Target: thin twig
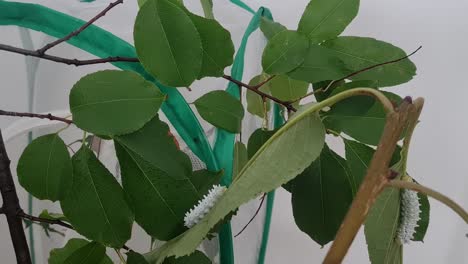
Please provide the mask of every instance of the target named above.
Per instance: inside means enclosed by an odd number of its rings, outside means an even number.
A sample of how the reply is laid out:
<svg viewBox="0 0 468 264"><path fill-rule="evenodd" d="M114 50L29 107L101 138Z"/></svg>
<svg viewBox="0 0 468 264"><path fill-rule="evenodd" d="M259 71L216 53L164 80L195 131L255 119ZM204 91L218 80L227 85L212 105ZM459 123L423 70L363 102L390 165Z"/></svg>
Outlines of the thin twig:
<svg viewBox="0 0 468 264"><path fill-rule="evenodd" d="M263 194L262 198L261 199L260 205L258 207L256 211L252 217L244 227L234 236L235 238L242 234L246 229L253 221L259 213L263 205L266 195L267 194Z"/></svg>
<svg viewBox="0 0 468 264"><path fill-rule="evenodd" d="M73 230L74 229L73 226L62 221L57 219L50 219L32 216L25 213L23 212L25 211L19 211L17 215L22 218L25 219L27 219L34 222L44 223L53 225L57 225L68 228Z"/></svg>
<svg viewBox="0 0 468 264"><path fill-rule="evenodd" d="M98 59L82 60L75 59L71 59L55 56L53 55L41 54L37 51L24 49L4 44L0 44L0 50L2 50L27 56L37 57L43 59L69 65L79 66L99 64L105 63L122 62L139 62L138 58L122 57L119 56L115 57L110 57Z"/></svg>
<svg viewBox="0 0 468 264"><path fill-rule="evenodd" d="M122 1L124 0L118 0L109 4L107 7L94 17L91 19L86 23L76 30L67 35L62 38L58 39L55 41L45 45L45 46L37 50L37 54L44 55L46 51L58 45L59 44L69 40L74 37L78 35L95 22L102 17L106 15L107 12L116 6L124 2Z"/></svg>
<svg viewBox="0 0 468 264"><path fill-rule="evenodd" d="M237 85L245 88L251 91L256 93L262 97L267 98L285 107L289 110L295 112L296 110L292 105L291 103L281 100L266 93L262 92L259 88L267 82L262 82L264 83L259 86L259 85L252 86L237 80L227 75L223 75L223 78ZM272 77L268 78L271 80Z"/></svg>
<svg viewBox="0 0 468 264"><path fill-rule="evenodd" d="M458 204L448 197L436 191L429 188L413 182L409 182L400 180L392 180L386 184L391 187L403 189L408 189L422 193L427 195L439 201L444 204L450 208L455 212L468 224L468 213Z"/></svg>
<svg viewBox="0 0 468 264"><path fill-rule="evenodd" d="M16 112L0 110L0 116L4 116L23 117L37 118L44 119L48 119L54 121L60 121L68 124L72 124L74 122L73 121L68 119L55 116L49 113L50 114L39 114L24 112Z"/></svg>

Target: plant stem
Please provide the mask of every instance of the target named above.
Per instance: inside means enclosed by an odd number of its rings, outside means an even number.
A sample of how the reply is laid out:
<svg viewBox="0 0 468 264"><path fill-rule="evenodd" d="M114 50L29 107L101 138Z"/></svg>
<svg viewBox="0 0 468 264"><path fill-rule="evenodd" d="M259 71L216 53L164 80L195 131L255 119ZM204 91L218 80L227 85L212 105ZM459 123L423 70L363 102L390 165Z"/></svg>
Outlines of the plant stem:
<svg viewBox="0 0 468 264"><path fill-rule="evenodd" d="M17 194L10 168L10 161L8 157L2 135L0 129L0 190L3 201L2 211L6 216L9 227L10 234L16 256L17 264L31 264L31 258L21 219L17 215L18 212L22 211Z"/></svg>
<svg viewBox="0 0 468 264"><path fill-rule="evenodd" d="M37 217L30 215L27 214L22 211L21 211L17 213L17 216L24 219L27 219L34 222L43 223L54 225L57 225L68 228L73 230L74 228L70 225L60 220L54 219L49 219L38 217Z"/></svg>
<svg viewBox="0 0 468 264"><path fill-rule="evenodd" d="M200 0L204 13L205 17L209 19L214 19L213 7L213 3L212 0Z"/></svg>
<svg viewBox="0 0 468 264"><path fill-rule="evenodd" d="M413 105L410 100L403 100L403 102L395 111L388 111L386 122L380 141L371 161L365 177L351 205L331 247L326 256L323 263L328 264L338 264L342 262L360 228L364 222L369 212L377 197L384 188L389 180L387 176L389 172L389 164L401 135L402 132L407 125L407 121L410 113L416 111L421 102L418 98ZM335 97L347 92L343 92L333 97Z"/></svg>
<svg viewBox="0 0 468 264"><path fill-rule="evenodd" d="M429 188L413 182L409 182L400 180L392 180L386 184L391 187L402 189L408 189L422 193L427 195L439 201L444 204L450 208L455 212L468 224L468 213L458 204L448 197L436 191Z"/></svg>
<svg viewBox="0 0 468 264"><path fill-rule="evenodd" d="M72 124L73 122L72 120L68 120L68 119L55 116L51 115L50 113L48 114L39 114L23 112L16 112L0 110L0 116L4 116L23 117L37 118L44 119L48 119L54 121L60 121L68 124Z"/></svg>

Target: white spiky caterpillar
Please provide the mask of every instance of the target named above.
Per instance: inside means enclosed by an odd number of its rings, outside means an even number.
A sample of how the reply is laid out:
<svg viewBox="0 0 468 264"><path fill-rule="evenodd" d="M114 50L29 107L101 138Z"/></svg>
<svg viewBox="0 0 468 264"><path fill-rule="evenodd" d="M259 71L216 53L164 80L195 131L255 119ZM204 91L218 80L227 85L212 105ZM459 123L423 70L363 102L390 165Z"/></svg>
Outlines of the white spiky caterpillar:
<svg viewBox="0 0 468 264"><path fill-rule="evenodd" d="M421 211L420 208L420 204L417 192L410 190L405 189L401 193L401 210L400 223L397 232L397 237L402 244L407 244L413 239L416 232L416 227L418 227L418 222L420 219L420 215Z"/></svg>
<svg viewBox="0 0 468 264"><path fill-rule="evenodd" d="M227 188L220 185L215 185L204 197L197 205L185 214L184 221L184 225L189 228L193 227L196 224L203 219L203 218L210 210L227 189Z"/></svg>

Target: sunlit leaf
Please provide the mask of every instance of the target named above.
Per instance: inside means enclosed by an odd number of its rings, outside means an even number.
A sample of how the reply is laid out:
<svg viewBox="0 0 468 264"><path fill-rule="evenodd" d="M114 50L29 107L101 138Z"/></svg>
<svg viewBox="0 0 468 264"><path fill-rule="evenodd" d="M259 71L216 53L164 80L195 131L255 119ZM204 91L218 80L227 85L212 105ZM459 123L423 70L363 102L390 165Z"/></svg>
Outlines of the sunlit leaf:
<svg viewBox="0 0 468 264"><path fill-rule="evenodd" d="M17 168L18 178L19 182L26 190L37 198L55 201L63 199L71 188L73 180L73 170L70 156L67 148L65 144L58 134L50 134L36 138L30 143L23 152L19 160Z"/></svg>
<svg viewBox="0 0 468 264"><path fill-rule="evenodd" d="M72 187L69 193L64 200L61 200L61 206L64 214L79 234L110 247L120 248L129 240L134 219L132 212L127 204L124 192L115 178L96 157L92 151L84 145L72 158L74 174L74 179Z"/></svg>
<svg viewBox="0 0 468 264"><path fill-rule="evenodd" d="M272 37L265 48L263 53L262 62L263 70L269 74L281 74L286 73L294 69L303 63L309 47L309 41L306 36L295 31L288 30L284 30Z"/></svg>
<svg viewBox="0 0 468 264"><path fill-rule="evenodd" d="M271 108L271 104L270 100L263 101L262 97L256 93L250 90L247 90L246 93L247 107L247 111L252 114L257 116L263 118L265 114L265 106L266 106L267 113ZM249 85L256 85L261 83L267 79L267 77L264 73L260 75L256 76L249 82ZM270 93L269 91L269 87L268 83L259 88L259 90L266 93Z"/></svg>
<svg viewBox="0 0 468 264"><path fill-rule="evenodd" d="M241 129L241 123L244 116L244 110L241 102L225 91L217 90L208 93L197 99L194 104L202 118L211 124L219 128L221 128L232 133L239 133Z"/></svg>
<svg viewBox="0 0 468 264"><path fill-rule="evenodd" d="M334 38L341 34L348 25L357 15L359 8L359 0L311 0L305 10L299 22L298 31L304 33L311 39L312 43L319 43L325 40Z"/></svg>
<svg viewBox="0 0 468 264"><path fill-rule="evenodd" d="M178 5L168 0L147 0L140 10L135 21L134 32L135 47L139 58L145 69L163 83L170 86L179 87L188 86L199 77L202 68L203 56L202 40L195 25L188 14Z"/></svg>
<svg viewBox="0 0 468 264"><path fill-rule="evenodd" d="M343 61L349 73L358 71L371 66L401 58L407 54L401 49L391 44L371 38L357 37L339 37L325 42L322 45L327 48ZM416 73L416 66L408 59L402 61L378 67L358 74L349 78L353 80L372 80L377 81L377 86L382 87L398 85L410 81Z"/></svg>
<svg viewBox="0 0 468 264"><path fill-rule="evenodd" d="M290 101L298 99L307 94L308 89L310 85L309 83L303 81L295 80L291 78L286 75L277 75L269 82L269 86L272 96L284 101Z"/></svg>
<svg viewBox="0 0 468 264"><path fill-rule="evenodd" d="M74 124L86 131L105 136L109 136L125 134L133 132L141 128L147 122L153 118L165 99L165 95L163 95L155 85L147 81L136 73L128 71L106 70L90 74L80 79L73 87L70 94L70 110L73 115Z"/></svg>

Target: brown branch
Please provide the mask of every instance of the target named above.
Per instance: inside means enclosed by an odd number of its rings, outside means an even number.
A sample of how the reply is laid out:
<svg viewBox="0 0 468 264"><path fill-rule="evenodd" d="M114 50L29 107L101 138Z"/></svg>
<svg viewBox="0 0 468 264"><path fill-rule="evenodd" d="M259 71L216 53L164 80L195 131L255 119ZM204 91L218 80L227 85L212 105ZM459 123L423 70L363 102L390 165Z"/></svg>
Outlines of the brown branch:
<svg viewBox="0 0 468 264"><path fill-rule="evenodd" d="M0 110L0 116L5 116L22 117L37 118L44 119L48 119L54 121L60 121L68 124L72 124L74 122L73 121L68 119L55 116L49 113L50 114L39 114L23 112L15 112Z"/></svg>
<svg viewBox="0 0 468 264"><path fill-rule="evenodd" d="M0 50L2 50L10 52L39 58L69 65L80 66L99 64L105 63L122 62L139 62L138 58L122 57L119 56L115 57L110 57L98 59L81 60L75 59L71 59L55 56L53 55L41 54L37 51L24 49L4 44L0 44Z"/></svg>
<svg viewBox="0 0 468 264"><path fill-rule="evenodd" d="M44 55L46 51L58 45L59 44L69 40L74 37L78 35L87 28L95 22L102 17L106 15L107 12L116 6L124 2L122 1L124 0L118 0L109 4L107 7L94 17L91 19L86 23L76 30L67 35L62 38L56 40L56 41L52 42L37 50L38 55Z"/></svg>
<svg viewBox="0 0 468 264"><path fill-rule="evenodd" d="M234 236L235 238L242 234L246 229L253 221L259 213L263 205L266 195L267 194L263 194L261 201L255 213L254 214L245 226Z"/></svg>
<svg viewBox="0 0 468 264"><path fill-rule="evenodd" d="M22 210L17 213L17 216L34 222L44 223L52 225L58 225L70 229L74 230L73 226L62 221L57 219L50 219L32 216L25 213Z"/></svg>
<svg viewBox="0 0 468 264"><path fill-rule="evenodd" d="M235 79L228 75L223 75L223 78L241 87L243 87L259 95L263 98L267 98L275 102L280 105L284 106L285 107L290 111L294 111L295 112L296 110L292 105L290 102L284 101L270 95L259 90L259 88L263 85L267 83L265 82L260 83L262 84L254 85L254 86L247 84ZM271 80L274 76L272 76L267 80Z"/></svg>
<svg viewBox="0 0 468 264"><path fill-rule="evenodd" d="M6 216L9 227L10 234L15 252L17 263L22 264L31 264L31 259L22 221L17 215L18 212L22 211L19 202L10 168L10 161L8 157L2 135L0 129L0 190L3 201L2 211Z"/></svg>
<svg viewBox="0 0 468 264"><path fill-rule="evenodd" d="M370 164L366 175L340 228L332 245L325 258L323 263L328 264L338 264L342 262L357 233L364 222L369 212L377 197L385 187L389 180L389 164L402 132L407 125L408 117L418 111L422 106L421 99L415 100L414 105L409 99L405 99L401 105L395 111L388 114L384 130L380 140L379 144Z"/></svg>

